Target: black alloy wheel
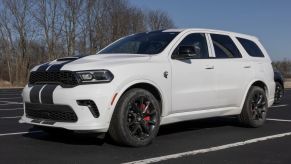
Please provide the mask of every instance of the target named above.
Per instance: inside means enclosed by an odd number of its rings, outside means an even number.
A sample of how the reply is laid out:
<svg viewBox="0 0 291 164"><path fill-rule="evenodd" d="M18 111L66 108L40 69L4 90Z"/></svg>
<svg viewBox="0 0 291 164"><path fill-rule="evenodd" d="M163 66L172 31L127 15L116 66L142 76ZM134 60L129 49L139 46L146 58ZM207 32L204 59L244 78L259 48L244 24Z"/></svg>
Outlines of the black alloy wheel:
<svg viewBox="0 0 291 164"><path fill-rule="evenodd" d="M267 115L268 105L268 101L265 90L262 88L257 86L253 86L250 88L244 103L243 108L240 115L238 115L238 119L240 123L249 127L259 127L263 125L265 123Z"/></svg>
<svg viewBox="0 0 291 164"><path fill-rule="evenodd" d="M152 103L147 97L143 96L135 96L137 97L133 97L132 101L128 103L128 107L127 120L128 128L132 136L136 137L139 140L143 140L149 137L153 132L156 126L158 109L154 108L153 104Z"/></svg>
<svg viewBox="0 0 291 164"><path fill-rule="evenodd" d="M255 92L252 96L252 101L250 101L251 111L253 121L254 120L264 120L266 117L267 108L266 104L267 102L265 101L267 101L265 96L263 95L266 93L259 92Z"/></svg>
<svg viewBox="0 0 291 164"><path fill-rule="evenodd" d="M159 128L160 120L160 114L161 108L160 104L157 100L149 91L143 89L135 88L137 89L132 89L128 91L123 95L121 97L117 104L112 117L110 126L109 133L112 139L119 144L124 145L136 147L143 146L150 144L156 136L158 132Z"/></svg>
<svg viewBox="0 0 291 164"><path fill-rule="evenodd" d="M281 83L277 82L276 82L275 97L274 104L279 104L281 102L284 95L284 89Z"/></svg>

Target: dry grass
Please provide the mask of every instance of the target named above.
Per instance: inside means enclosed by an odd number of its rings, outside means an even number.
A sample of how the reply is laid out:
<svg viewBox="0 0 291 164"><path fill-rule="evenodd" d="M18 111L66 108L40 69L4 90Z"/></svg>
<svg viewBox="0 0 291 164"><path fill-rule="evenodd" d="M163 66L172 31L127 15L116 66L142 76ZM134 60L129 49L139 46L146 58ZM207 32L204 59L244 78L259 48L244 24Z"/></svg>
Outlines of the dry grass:
<svg viewBox="0 0 291 164"><path fill-rule="evenodd" d="M5 81L0 79L0 88L21 88L25 85L12 85L9 81Z"/></svg>
<svg viewBox="0 0 291 164"><path fill-rule="evenodd" d="M11 83L7 81L0 80L0 87L3 88L1 87L5 88L8 87L6 88L11 87L12 87Z"/></svg>

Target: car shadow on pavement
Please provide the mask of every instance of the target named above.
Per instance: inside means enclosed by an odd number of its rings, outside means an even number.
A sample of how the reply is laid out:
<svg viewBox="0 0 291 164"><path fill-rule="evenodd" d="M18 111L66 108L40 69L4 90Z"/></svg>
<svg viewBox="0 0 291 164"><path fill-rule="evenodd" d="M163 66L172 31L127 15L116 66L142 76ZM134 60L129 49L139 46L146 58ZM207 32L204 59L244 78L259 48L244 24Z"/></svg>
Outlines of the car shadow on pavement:
<svg viewBox="0 0 291 164"><path fill-rule="evenodd" d="M22 136L26 137L44 141L51 142L58 142L66 144L75 145L103 145L106 141L107 143L107 139L105 138L100 137L100 134L94 133L77 133L70 131L62 129L57 129L57 130L53 132L47 132L42 130L44 129L40 129L36 127L34 127L28 130L32 133L30 133L25 134ZM40 131L36 133L35 132L35 131Z"/></svg>
<svg viewBox="0 0 291 164"><path fill-rule="evenodd" d="M99 135L95 133L74 133L74 132L62 129L58 129L53 132L46 132L36 127L34 127L28 130L32 132L22 136L26 137L44 141L49 142L58 142L73 145L97 145L101 146L106 143L112 145L116 145L110 138L107 134L103 137L96 137ZM158 136L170 135L182 132L200 130L204 129L221 127L226 126L233 126L240 127L240 125L235 117L219 117L215 118L212 118L182 122L166 125L161 126L159 131ZM36 131L41 131L37 133L33 133Z"/></svg>
<svg viewBox="0 0 291 164"><path fill-rule="evenodd" d="M187 121L161 126L158 134L159 136L168 135L175 133L190 131L200 130L202 129L215 128L219 127L228 126L243 127L238 121L236 117L214 117L216 118L211 118L196 120Z"/></svg>

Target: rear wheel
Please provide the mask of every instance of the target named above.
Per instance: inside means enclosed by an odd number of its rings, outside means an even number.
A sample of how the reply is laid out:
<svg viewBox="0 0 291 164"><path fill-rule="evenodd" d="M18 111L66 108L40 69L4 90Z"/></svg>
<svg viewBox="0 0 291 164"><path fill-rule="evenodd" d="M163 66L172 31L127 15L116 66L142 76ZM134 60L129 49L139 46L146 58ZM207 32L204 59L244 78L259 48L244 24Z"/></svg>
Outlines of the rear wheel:
<svg viewBox="0 0 291 164"><path fill-rule="evenodd" d="M277 82L276 83L275 97L274 104L279 104L282 100L284 93L284 89L281 83Z"/></svg>
<svg viewBox="0 0 291 164"><path fill-rule="evenodd" d="M263 125L266 119L267 114L267 110L268 106L267 103L267 99L265 91L261 88L256 86L252 86L250 89L245 101L241 114L238 117L240 122L245 125L252 127L259 127Z"/></svg>
<svg viewBox="0 0 291 164"><path fill-rule="evenodd" d="M109 133L112 139L118 143L124 145L136 147L143 146L150 144L156 136L158 132L160 121L160 111L161 111L159 103L155 97L148 91L143 89L131 89L122 96L118 102L112 117L110 126Z"/></svg>

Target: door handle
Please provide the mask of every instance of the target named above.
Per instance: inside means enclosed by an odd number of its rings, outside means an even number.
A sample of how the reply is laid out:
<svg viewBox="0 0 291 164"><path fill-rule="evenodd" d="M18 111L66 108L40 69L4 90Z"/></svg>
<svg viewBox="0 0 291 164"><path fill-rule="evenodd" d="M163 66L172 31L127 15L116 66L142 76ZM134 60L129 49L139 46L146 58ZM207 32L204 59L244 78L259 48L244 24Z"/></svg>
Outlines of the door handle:
<svg viewBox="0 0 291 164"><path fill-rule="evenodd" d="M245 66L243 67L245 68L251 68L251 66L249 65Z"/></svg>
<svg viewBox="0 0 291 164"><path fill-rule="evenodd" d="M214 66L205 66L205 69L214 69Z"/></svg>

